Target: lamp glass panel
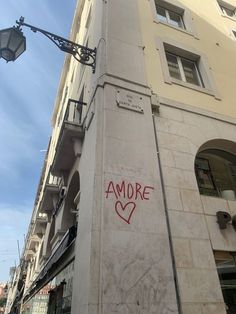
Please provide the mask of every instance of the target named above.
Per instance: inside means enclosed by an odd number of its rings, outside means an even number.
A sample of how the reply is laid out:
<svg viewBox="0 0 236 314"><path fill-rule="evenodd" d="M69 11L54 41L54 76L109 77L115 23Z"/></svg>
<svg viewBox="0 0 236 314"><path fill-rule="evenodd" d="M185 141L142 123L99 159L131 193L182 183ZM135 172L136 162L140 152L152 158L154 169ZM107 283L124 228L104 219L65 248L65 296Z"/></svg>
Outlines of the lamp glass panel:
<svg viewBox="0 0 236 314"><path fill-rule="evenodd" d="M14 57L14 54L11 50L7 49L2 49L1 52L1 57L7 61L13 61Z"/></svg>
<svg viewBox="0 0 236 314"><path fill-rule="evenodd" d="M10 38L11 33L11 29L6 29L8 30L2 30L0 33L0 48L4 48L8 46L9 36Z"/></svg>
<svg viewBox="0 0 236 314"><path fill-rule="evenodd" d="M21 55L26 49L25 40L20 44L20 45L15 53L15 59Z"/></svg>
<svg viewBox="0 0 236 314"><path fill-rule="evenodd" d="M13 29L12 30L12 31L8 47L10 47L8 48L14 51L16 51L19 46L20 45L23 40L24 42L24 36L20 32Z"/></svg>

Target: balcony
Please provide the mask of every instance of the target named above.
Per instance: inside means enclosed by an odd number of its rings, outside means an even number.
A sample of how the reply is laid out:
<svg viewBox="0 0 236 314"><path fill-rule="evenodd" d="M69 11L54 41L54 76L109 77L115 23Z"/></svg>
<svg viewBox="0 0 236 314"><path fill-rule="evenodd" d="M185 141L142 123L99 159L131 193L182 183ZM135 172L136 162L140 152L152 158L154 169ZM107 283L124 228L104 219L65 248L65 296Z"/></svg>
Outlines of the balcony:
<svg viewBox="0 0 236 314"><path fill-rule="evenodd" d="M25 251L25 260L27 261L31 259L34 255L35 254L33 250L27 249Z"/></svg>
<svg viewBox="0 0 236 314"><path fill-rule="evenodd" d="M61 171L65 171L70 170L74 162L76 155L81 154L81 150L84 133L84 129L82 123L82 110L85 103L71 99L69 99L68 102L67 107L64 118L62 124L60 132L55 151L55 155L54 160L51 167L51 171L54 175L58 175Z"/></svg>
<svg viewBox="0 0 236 314"><path fill-rule="evenodd" d="M36 219L35 218L34 226L32 232L34 234L39 235L44 234L48 220L48 218L47 214L43 213L39 213Z"/></svg>
<svg viewBox="0 0 236 314"><path fill-rule="evenodd" d="M57 244L60 243L61 239L64 237L65 233L64 231L58 230L57 230L50 242L51 248L52 248L52 252L54 252L55 248L59 245Z"/></svg>
<svg viewBox="0 0 236 314"><path fill-rule="evenodd" d="M50 173L49 173L47 178L43 193L42 198L40 205L39 210L41 213L45 213L49 211L52 211L54 208L55 202L54 204L54 199L56 200L59 192L59 188L61 181L61 177L54 176Z"/></svg>
<svg viewBox="0 0 236 314"><path fill-rule="evenodd" d="M47 224L48 220L47 214L43 213L39 213L38 217L36 218L36 222L40 224Z"/></svg>
<svg viewBox="0 0 236 314"><path fill-rule="evenodd" d="M34 234L35 235L31 235L29 239L28 249L30 250L34 250L37 245L38 245L40 241L40 237L38 235Z"/></svg>

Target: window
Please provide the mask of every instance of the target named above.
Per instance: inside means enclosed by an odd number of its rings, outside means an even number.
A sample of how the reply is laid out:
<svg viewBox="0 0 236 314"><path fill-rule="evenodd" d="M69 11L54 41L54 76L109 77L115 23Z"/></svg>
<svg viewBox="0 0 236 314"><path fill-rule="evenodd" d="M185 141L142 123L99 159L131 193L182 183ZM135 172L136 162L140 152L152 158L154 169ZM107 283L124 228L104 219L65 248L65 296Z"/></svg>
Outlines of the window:
<svg viewBox="0 0 236 314"><path fill-rule="evenodd" d="M236 156L230 153L223 150L217 149L206 149L196 155L195 164L195 171L199 190L200 194L211 196L221 197L226 199L235 200L236 190Z"/></svg>
<svg viewBox="0 0 236 314"><path fill-rule="evenodd" d="M91 19L91 7L90 7L86 22L85 27L88 31L90 25Z"/></svg>
<svg viewBox="0 0 236 314"><path fill-rule="evenodd" d="M218 100L221 99L216 88L215 84L207 56L201 52L196 50L191 47L186 46L182 43L166 38L164 42L160 37L157 37L156 42L156 47L159 52L160 64L162 69L164 82L171 85L174 84L200 92L206 94L213 96Z"/></svg>
<svg viewBox="0 0 236 314"><path fill-rule="evenodd" d="M84 101L84 91L85 87L83 85L83 87L80 94L79 101L79 105L77 105L77 113L79 117L79 124L81 124L82 123L83 111L84 106L86 106L86 103Z"/></svg>
<svg viewBox="0 0 236 314"><path fill-rule="evenodd" d="M227 15L231 17L234 17L235 15L235 10L232 10L225 7L221 5L220 7L222 11L225 15Z"/></svg>
<svg viewBox="0 0 236 314"><path fill-rule="evenodd" d="M60 105L60 111L58 116L57 125L58 127L61 121L64 109L64 105L68 94L68 90L69 88L67 85L64 90L64 94L62 102Z"/></svg>
<svg viewBox="0 0 236 314"><path fill-rule="evenodd" d="M197 61L185 58L166 51L166 55L168 66L170 76L175 79L180 80L187 83L193 84L199 86L204 87L203 81L202 81L198 67Z"/></svg>
<svg viewBox="0 0 236 314"><path fill-rule="evenodd" d="M197 157L195 161L195 171L199 189L201 194L212 196L218 196L218 192L213 178L209 162L209 160L204 158Z"/></svg>
<svg viewBox="0 0 236 314"><path fill-rule="evenodd" d="M236 18L236 8L233 6L229 4L219 0L218 3L221 10L223 14L224 15L232 18Z"/></svg>
<svg viewBox="0 0 236 314"><path fill-rule="evenodd" d="M193 21L192 11L186 6L178 0L149 0L153 18L154 23L163 24L166 26L171 27L176 30L197 38L198 38L196 30Z"/></svg>
<svg viewBox="0 0 236 314"><path fill-rule="evenodd" d="M215 260L218 274L223 295L227 310L227 313L230 314L236 313L236 256L235 252L216 251L214 254L215 256Z"/></svg>
<svg viewBox="0 0 236 314"><path fill-rule="evenodd" d="M185 29L185 28L182 15L183 14L175 12L169 9L167 9L163 7L156 4L156 10L158 18L161 22L167 23L172 25L173 26Z"/></svg>
<svg viewBox="0 0 236 314"><path fill-rule="evenodd" d="M232 30L232 33L235 39L236 39L236 30Z"/></svg>

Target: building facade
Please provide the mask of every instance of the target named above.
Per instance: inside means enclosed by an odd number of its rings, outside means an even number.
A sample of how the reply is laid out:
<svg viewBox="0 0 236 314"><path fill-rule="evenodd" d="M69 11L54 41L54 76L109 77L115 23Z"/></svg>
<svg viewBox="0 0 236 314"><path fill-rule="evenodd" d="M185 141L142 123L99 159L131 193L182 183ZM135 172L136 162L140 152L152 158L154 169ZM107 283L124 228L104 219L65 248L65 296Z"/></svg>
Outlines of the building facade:
<svg viewBox="0 0 236 314"><path fill-rule="evenodd" d="M66 56L52 118L53 129L37 193L21 267L17 273L22 282L16 281L15 311L23 311L45 286L50 285L47 313L110 314L114 313L171 314L216 314L236 313L236 267L235 263L236 241L236 115L235 102L236 0L210 0L204 1L178 0L78 0L71 32L71 40L97 49L95 74L89 66L82 65L70 55Z"/></svg>
<svg viewBox="0 0 236 314"><path fill-rule="evenodd" d="M6 283L0 283L0 314L4 314L5 310L8 291L8 287Z"/></svg>

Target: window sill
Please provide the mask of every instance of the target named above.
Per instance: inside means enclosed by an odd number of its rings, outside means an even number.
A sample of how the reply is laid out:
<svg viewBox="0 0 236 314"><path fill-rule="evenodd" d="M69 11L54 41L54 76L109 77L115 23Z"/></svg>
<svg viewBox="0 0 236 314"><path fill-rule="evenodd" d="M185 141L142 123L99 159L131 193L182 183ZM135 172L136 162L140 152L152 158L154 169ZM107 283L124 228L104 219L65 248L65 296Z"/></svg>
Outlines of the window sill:
<svg viewBox="0 0 236 314"><path fill-rule="evenodd" d="M235 17L231 17L223 13L221 13L221 15L222 17L227 18L235 22L236 22L236 15Z"/></svg>
<svg viewBox="0 0 236 314"><path fill-rule="evenodd" d="M155 20L154 18L154 22L158 24L164 25L171 28L181 32L185 34L189 35L197 39L199 39L195 34L183 28L175 26L165 22L161 21L156 18Z"/></svg>
<svg viewBox="0 0 236 314"><path fill-rule="evenodd" d="M218 200L222 200L228 202L235 202L236 205L236 199L234 200L230 200L219 195L219 196L208 195L206 194L199 193L202 199L203 198L208 198Z"/></svg>
<svg viewBox="0 0 236 314"><path fill-rule="evenodd" d="M174 84L178 85L194 90L208 95L213 96L217 99L220 100L219 98L216 98L215 92L206 88L189 83L176 79L170 77L170 80L168 81L164 81L168 84Z"/></svg>

